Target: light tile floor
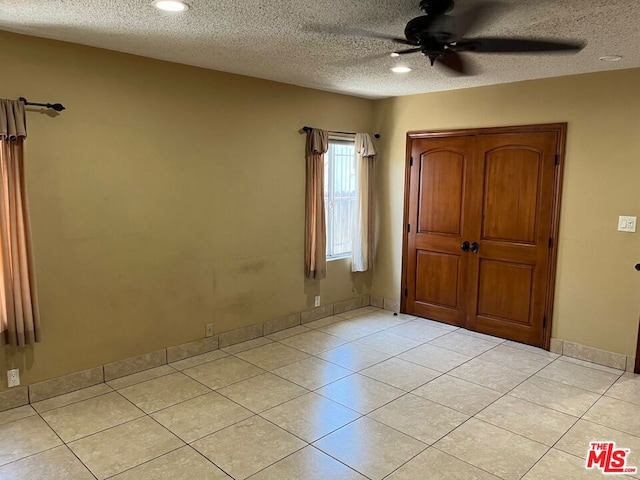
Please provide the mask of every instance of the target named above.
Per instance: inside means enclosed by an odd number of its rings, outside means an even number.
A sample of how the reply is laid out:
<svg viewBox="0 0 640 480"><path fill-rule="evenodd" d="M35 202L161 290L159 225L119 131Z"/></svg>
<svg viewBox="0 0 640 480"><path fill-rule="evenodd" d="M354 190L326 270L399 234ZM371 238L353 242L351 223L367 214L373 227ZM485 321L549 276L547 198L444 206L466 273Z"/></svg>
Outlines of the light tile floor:
<svg viewBox="0 0 640 480"><path fill-rule="evenodd" d="M618 446L631 449L629 465L640 466L640 376L566 358L535 348L417 318L368 307L298 326L281 332L10 411L0 413L0 479L57 480L113 479L124 480L218 480L229 479L276 480L389 479L396 480L583 479L605 477L583 467L590 440L614 440Z"/></svg>

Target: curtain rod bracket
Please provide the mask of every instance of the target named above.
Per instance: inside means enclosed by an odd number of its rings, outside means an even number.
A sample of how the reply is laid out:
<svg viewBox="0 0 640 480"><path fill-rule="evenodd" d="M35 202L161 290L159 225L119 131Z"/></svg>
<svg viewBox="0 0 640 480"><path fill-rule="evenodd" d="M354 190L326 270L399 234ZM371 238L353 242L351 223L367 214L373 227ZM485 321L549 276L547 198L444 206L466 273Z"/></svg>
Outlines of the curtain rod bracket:
<svg viewBox="0 0 640 480"><path fill-rule="evenodd" d="M333 133L350 135L354 135L357 133L353 132L350 132L334 131L329 130L328 132ZM308 132L313 128L308 126L303 126L302 129L304 132ZM377 139L378 139L382 136L378 133L377 133L373 136Z"/></svg>
<svg viewBox="0 0 640 480"><path fill-rule="evenodd" d="M30 102L24 97L19 97L19 101L23 102L25 105L30 106L39 106L54 110L58 112L65 110L65 108L62 104L58 103L50 104L52 103L44 103Z"/></svg>

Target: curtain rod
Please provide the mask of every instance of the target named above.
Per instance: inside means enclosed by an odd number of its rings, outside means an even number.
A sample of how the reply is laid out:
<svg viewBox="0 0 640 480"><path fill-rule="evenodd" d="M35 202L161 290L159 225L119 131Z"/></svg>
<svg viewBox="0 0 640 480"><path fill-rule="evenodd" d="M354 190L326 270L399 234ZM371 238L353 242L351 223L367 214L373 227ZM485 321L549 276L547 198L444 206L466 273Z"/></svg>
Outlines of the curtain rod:
<svg viewBox="0 0 640 480"><path fill-rule="evenodd" d="M348 135L354 135L357 133L355 132L348 132L338 131L328 130L329 133L341 134ZM302 126L302 130L306 132L310 131L313 127L306 126ZM376 139L380 138L380 135L381 134L377 133L373 135Z"/></svg>
<svg viewBox="0 0 640 480"><path fill-rule="evenodd" d="M31 102L27 101L27 99L23 97L19 97L19 101L23 102L25 105L30 106L40 106L45 107L49 109L52 109L58 112L65 110L65 108L62 104L58 103L53 104L49 103L43 103Z"/></svg>

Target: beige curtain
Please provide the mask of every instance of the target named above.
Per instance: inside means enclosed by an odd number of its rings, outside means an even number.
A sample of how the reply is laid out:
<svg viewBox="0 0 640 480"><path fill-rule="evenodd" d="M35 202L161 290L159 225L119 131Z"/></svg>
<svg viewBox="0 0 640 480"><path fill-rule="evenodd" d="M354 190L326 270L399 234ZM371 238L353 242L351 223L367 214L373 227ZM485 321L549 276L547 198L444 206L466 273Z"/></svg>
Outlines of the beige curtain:
<svg viewBox="0 0 640 480"><path fill-rule="evenodd" d="M326 230L324 200L324 155L328 149L328 132L320 129L311 129L307 131L306 146L306 187L305 210L305 274L308 279L322 279L326 277Z"/></svg>
<svg viewBox="0 0 640 480"><path fill-rule="evenodd" d="M33 272L32 251L30 240L30 229L25 186L24 157L23 143L26 136L26 126L24 104L18 101L0 99L0 267L0 333L5 343L22 346L40 341L40 326Z"/></svg>
<svg viewBox="0 0 640 480"><path fill-rule="evenodd" d="M374 241L374 165L376 153L375 147L369 133L358 133L355 138L355 148L357 155L357 175L358 187L356 205L356 218L352 252L352 272L363 272L373 267Z"/></svg>

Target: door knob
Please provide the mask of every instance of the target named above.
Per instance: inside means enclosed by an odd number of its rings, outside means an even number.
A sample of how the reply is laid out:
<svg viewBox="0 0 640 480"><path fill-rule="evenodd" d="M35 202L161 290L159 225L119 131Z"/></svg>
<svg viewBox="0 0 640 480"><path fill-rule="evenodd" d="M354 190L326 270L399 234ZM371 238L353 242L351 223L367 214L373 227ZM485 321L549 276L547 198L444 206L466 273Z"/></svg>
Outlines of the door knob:
<svg viewBox="0 0 640 480"><path fill-rule="evenodd" d="M461 248L463 252L468 252L470 248L470 243L468 241L464 241L461 245Z"/></svg>
<svg viewBox="0 0 640 480"><path fill-rule="evenodd" d="M474 254L478 253L479 248L479 244L477 242L473 242L470 247L471 252Z"/></svg>
<svg viewBox="0 0 640 480"><path fill-rule="evenodd" d="M640 263L639 263L635 265L635 269L638 271L640 271Z"/></svg>

